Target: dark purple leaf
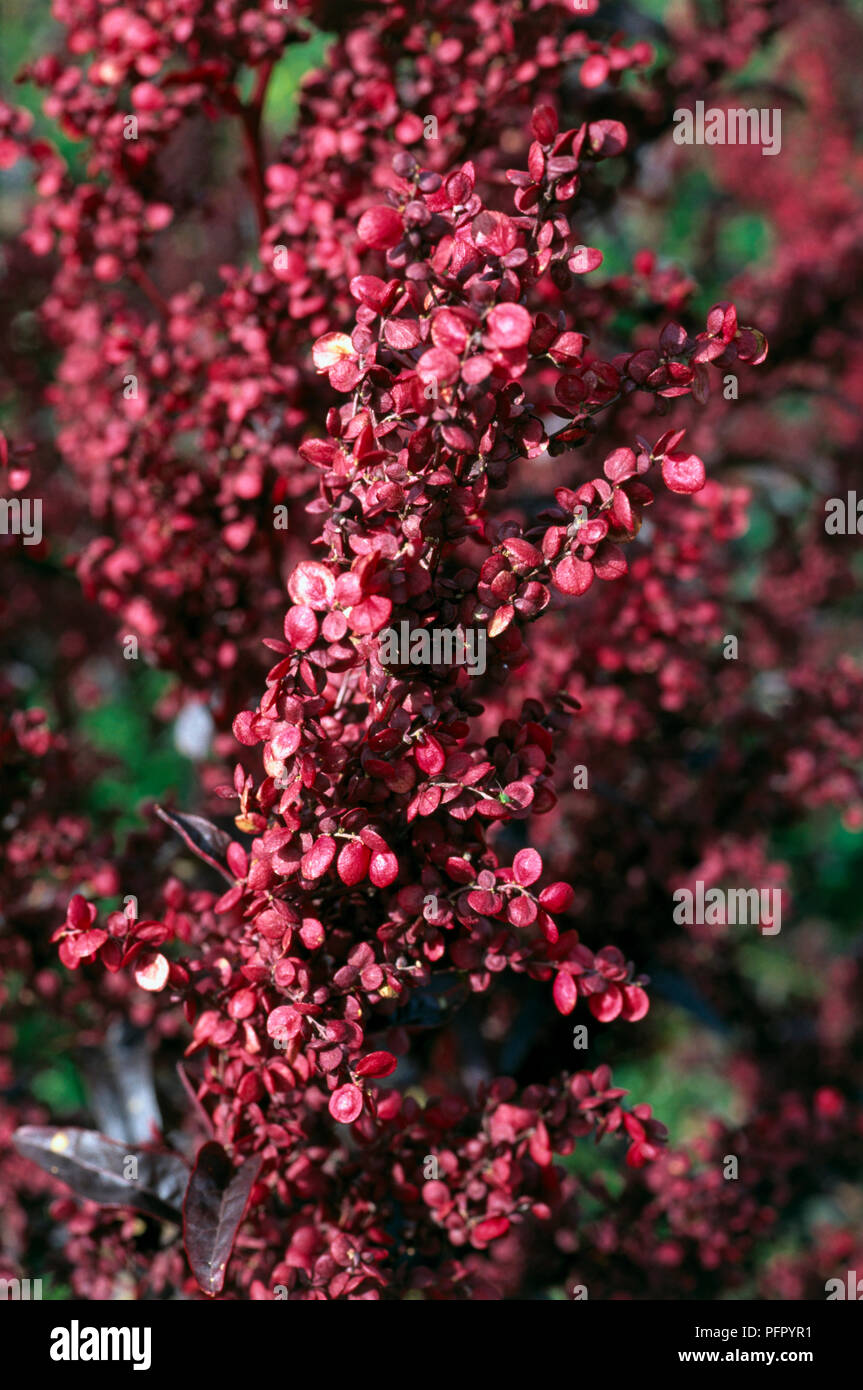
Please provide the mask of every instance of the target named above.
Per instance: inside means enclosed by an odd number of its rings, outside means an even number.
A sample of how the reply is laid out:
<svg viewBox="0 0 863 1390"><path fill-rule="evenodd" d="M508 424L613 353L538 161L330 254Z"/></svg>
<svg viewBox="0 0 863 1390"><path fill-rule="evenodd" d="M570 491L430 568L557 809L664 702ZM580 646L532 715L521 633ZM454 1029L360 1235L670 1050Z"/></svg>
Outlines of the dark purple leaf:
<svg viewBox="0 0 863 1390"><path fill-rule="evenodd" d="M97 1131L71 1128L24 1126L17 1129L13 1137L16 1150L65 1183L78 1195L101 1204L129 1207L160 1219L179 1224L184 1193L189 1179L188 1165L177 1155L131 1147L108 1138ZM124 1176L130 1157L137 1161L137 1178Z"/></svg>
<svg viewBox="0 0 863 1390"><path fill-rule="evenodd" d="M154 1131L161 1132L162 1122L153 1084L151 1058L145 1032L124 1019L115 1021L108 1029L102 1046L81 1049L81 1065L92 1110L101 1132L107 1137L128 1145L153 1143Z"/></svg>
<svg viewBox="0 0 863 1390"><path fill-rule="evenodd" d="M205 818L195 815L167 811L159 805L155 809L160 818L180 835L186 845L198 857L222 874L230 884L236 880L223 863L231 838L227 833Z"/></svg>
<svg viewBox="0 0 863 1390"><path fill-rule="evenodd" d="M238 1169L234 1168L225 1150L215 1140L204 1144L200 1150L187 1188L183 1211L184 1244L190 1265L201 1289L211 1295L221 1291L230 1254L253 1186L261 1167L261 1156L252 1156Z"/></svg>

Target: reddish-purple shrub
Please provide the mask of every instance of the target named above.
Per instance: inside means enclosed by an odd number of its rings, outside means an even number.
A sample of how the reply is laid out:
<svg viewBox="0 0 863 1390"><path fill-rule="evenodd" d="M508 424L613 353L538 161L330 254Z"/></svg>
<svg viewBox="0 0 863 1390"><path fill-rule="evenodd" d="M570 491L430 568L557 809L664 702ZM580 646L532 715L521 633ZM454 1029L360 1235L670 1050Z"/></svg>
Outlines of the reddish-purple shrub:
<svg viewBox="0 0 863 1390"><path fill-rule="evenodd" d="M485 0L458 14L448 5L159 6L56 5L68 52L30 61L50 122L87 151L77 173L13 106L0 105L0 167L27 166L35 188L29 223L6 263L9 294L36 308L46 366L15 362L4 485L17 493L56 481L59 497L35 579L5 543L0 562L25 579L6 616L25 644L37 601L55 593L66 626L47 675L72 689L55 727L4 683L0 771L13 825L3 852L9 895L3 965L30 988L11 1000L13 1022L37 1005L66 1037L104 1049L117 1019L129 1019L177 1068L145 1139L122 1139L149 1175L118 1216L118 1136L66 1135L70 1150L51 1216L67 1230L64 1271L78 1296L404 1299L529 1298L586 1284L594 1297L712 1297L738 1287L809 1289L833 1251L855 1248L840 1229L804 1258L763 1266L780 1215L818 1194L822 1164L841 1182L859 1158L859 966L814 934L803 949L827 983L815 1003L764 1007L729 926L674 926L670 895L687 884L770 883L792 897L791 871L770 837L829 805L860 829L861 673L841 648L854 556L825 538L820 509L784 505L782 488L818 447L818 488L850 487L849 451L859 441L857 303L835 310L862 258L858 190L842 183L853 149L834 90L810 62L807 24L783 3L727 4L722 26L666 27L662 52L559 0ZM714 91L776 32L787 34L805 109L838 132L813 191L804 165L745 179L752 151L723 150L716 175L774 218L782 253L698 313L689 274L641 248L624 274L603 272L603 241L632 200L651 205L650 173L680 157L668 138L674 108ZM194 808L167 807L119 850L85 798L97 762L75 718L92 701L89 657L113 661L127 637L174 679L156 717L204 700L217 733ZM605 1059L632 1059L631 1036L651 1036L652 975L737 1029L729 1072L746 1108L685 1148L642 1096L630 1102ZM3 1113L0 1166L19 1262L39 1235L33 1201L49 1180L11 1148L51 1168L51 1116L16 1096ZM308 21L335 36L323 65L303 86L295 129L269 150L265 97L284 49L304 39ZM775 505L774 537L745 585L728 560L761 502ZM208 122L241 144L243 205L215 168L193 174L212 140ZM824 413L798 430L782 412L787 391L824 393ZM571 1029L583 1021L602 1042L596 1063L570 1071ZM476 661L435 660L422 640L463 633ZM835 51L861 39L845 15L811 20ZM585 1172L575 1151L592 1135L619 1176ZM231 1213L227 1234L206 1225L214 1199ZM721 1176L727 1153L747 1155L738 1183ZM84 1149L97 1155L98 1181L74 1167ZM51 572L54 556L74 570L80 591ZM734 371L742 398L723 399L723 377ZM738 638L740 660L723 660L724 633ZM803 1008L805 1035L786 1047Z"/></svg>

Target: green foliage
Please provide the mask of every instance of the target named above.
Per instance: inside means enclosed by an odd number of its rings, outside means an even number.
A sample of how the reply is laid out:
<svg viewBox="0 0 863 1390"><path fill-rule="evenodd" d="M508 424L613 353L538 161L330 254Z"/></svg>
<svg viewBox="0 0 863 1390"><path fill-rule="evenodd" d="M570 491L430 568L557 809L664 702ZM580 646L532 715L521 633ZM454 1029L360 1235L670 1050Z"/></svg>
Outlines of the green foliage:
<svg viewBox="0 0 863 1390"><path fill-rule="evenodd" d="M307 43L288 48L273 71L268 88L264 116L265 129L277 139L291 128L295 119L299 103L301 82L305 76L322 65L326 51L334 36L315 30Z"/></svg>
<svg viewBox="0 0 863 1390"><path fill-rule="evenodd" d="M83 731L93 746L111 756L117 764L93 782L89 810L98 818L109 812L118 833L141 825L140 816L126 809L147 800L161 800L174 793L181 804L192 791L193 777L191 765L173 746L170 729L152 718L150 711L169 685L171 678L147 668L137 671L130 670L120 689L97 708L87 712L82 719Z"/></svg>

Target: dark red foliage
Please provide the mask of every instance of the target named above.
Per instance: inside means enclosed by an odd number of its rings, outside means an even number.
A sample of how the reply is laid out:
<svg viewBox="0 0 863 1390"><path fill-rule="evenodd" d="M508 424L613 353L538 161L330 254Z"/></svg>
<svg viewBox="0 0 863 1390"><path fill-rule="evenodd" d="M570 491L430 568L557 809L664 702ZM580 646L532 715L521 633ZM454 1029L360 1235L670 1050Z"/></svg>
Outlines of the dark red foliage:
<svg viewBox="0 0 863 1390"><path fill-rule="evenodd" d="M860 301L836 302L863 272L859 169L848 120L793 5L731 0L717 26L669 20L661 49L561 0L334 5L57 0L62 46L29 62L50 123L83 151L80 178L16 106L0 102L0 169L23 163L33 187L27 226L3 263L3 293L38 326L40 352L12 362L0 472L7 494L50 490L45 540L25 565L12 537L0 540L8 647L32 656L35 613L47 604L52 643L44 678L61 691L55 721L3 676L0 690L5 972L28 982L11 1018L38 1007L67 1041L104 1049L118 1018L130 1021L167 1060L173 1120L134 1148L153 1182L118 1215L117 1136L59 1127L15 1094L0 1109L0 1175L17 1269L46 1190L66 1238L64 1271L78 1296L375 1299L531 1298L584 1283L593 1297L713 1297L754 1279L761 1293L802 1288L854 1245L831 1231L809 1258L766 1267L758 1255L786 1209L820 1193L810 1148L841 1178L860 1169L860 961L831 958L816 931L804 949L827 983L791 1051L789 1017L757 998L728 926L674 927L670 895L693 881L791 884L769 836L828 806L862 828L863 676L842 646L854 557L824 537L820 497L850 486L860 431ZM744 151L722 150L718 177L777 220L782 251L696 313L691 278L642 248L625 274L606 275L598 241L664 158L674 109L722 86L774 32L783 35L813 126L834 131L828 150L812 135L815 178L738 179ZM217 733L194 808L160 807L122 847L82 810L98 764L75 713L99 704L89 661L117 662L127 637L174 681L153 719L204 701ZM699 1006L735 1022L733 1071L746 1111L687 1149L601 1058L631 1059L657 993L648 973L698 989ZM322 67L304 82L295 128L268 150L264 100L276 64L312 24L334 37ZM388 629L478 633L483 667L385 660ZM754 514L760 489L777 514L762 573L746 588L728 558ZM192 171L215 140L238 143L244 196ZM820 421L792 427L776 402L789 389L824 395ZM571 1158L591 1137L619 1170L615 1190ZM815 23L833 53L861 37L840 13ZM781 501L789 473L820 494L808 510ZM589 1065L572 1068L572 1028L590 1033ZM135 1211L167 1223L164 1241L145 1240ZM721 1178L727 1153L748 1155L737 1183ZM723 634L738 635L740 660L722 660ZM541 1019L520 1051L516 1020ZM727 373L740 377L740 401L722 398Z"/></svg>

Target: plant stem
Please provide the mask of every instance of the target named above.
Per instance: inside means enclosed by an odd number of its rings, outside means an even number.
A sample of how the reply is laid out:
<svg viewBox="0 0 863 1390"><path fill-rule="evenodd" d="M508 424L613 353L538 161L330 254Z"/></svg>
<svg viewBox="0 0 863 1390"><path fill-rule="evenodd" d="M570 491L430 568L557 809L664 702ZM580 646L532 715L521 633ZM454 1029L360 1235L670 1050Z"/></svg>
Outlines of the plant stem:
<svg viewBox="0 0 863 1390"><path fill-rule="evenodd" d="M240 109L245 148L248 156L250 181L260 235L264 233L268 224L265 202L264 163L261 133L262 116L266 93L274 65L273 61L269 60L261 65L258 71L255 87L249 102Z"/></svg>

